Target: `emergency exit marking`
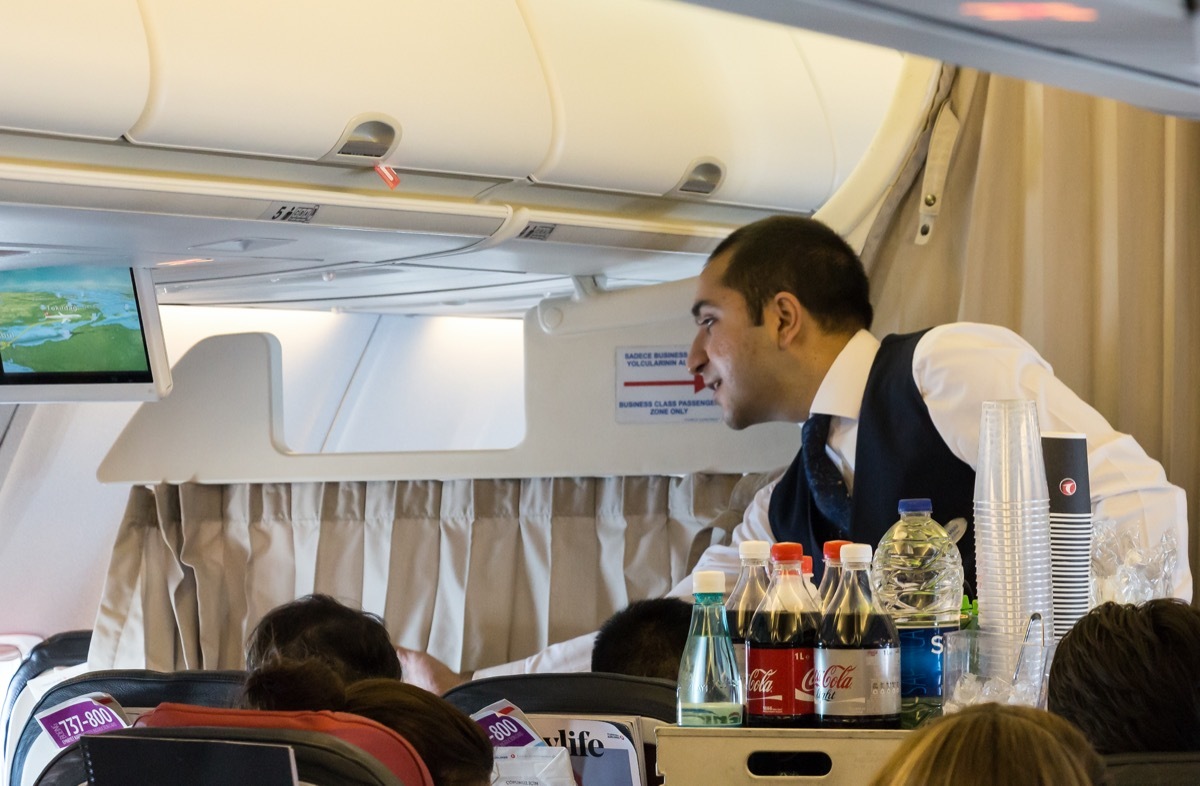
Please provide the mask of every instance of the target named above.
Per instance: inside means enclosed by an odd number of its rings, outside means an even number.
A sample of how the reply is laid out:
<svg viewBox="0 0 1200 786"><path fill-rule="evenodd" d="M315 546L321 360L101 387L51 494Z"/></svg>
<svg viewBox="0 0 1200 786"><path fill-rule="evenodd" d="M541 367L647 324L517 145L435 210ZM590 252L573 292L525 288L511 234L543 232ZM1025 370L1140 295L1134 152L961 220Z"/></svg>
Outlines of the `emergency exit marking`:
<svg viewBox="0 0 1200 786"><path fill-rule="evenodd" d="M664 346L618 347L616 359L616 419L618 423L714 422L721 419L720 410L700 376L690 373L687 368L688 346Z"/></svg>

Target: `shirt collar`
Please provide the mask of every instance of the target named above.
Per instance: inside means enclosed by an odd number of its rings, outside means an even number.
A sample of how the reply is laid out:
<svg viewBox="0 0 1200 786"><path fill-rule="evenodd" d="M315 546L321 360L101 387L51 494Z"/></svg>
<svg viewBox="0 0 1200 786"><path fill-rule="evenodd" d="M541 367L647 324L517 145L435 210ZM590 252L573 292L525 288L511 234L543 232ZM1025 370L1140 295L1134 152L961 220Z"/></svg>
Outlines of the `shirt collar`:
<svg viewBox="0 0 1200 786"><path fill-rule="evenodd" d="M880 345L879 340L866 330L859 330L837 356L825 376L813 400L811 412L858 420L869 372Z"/></svg>

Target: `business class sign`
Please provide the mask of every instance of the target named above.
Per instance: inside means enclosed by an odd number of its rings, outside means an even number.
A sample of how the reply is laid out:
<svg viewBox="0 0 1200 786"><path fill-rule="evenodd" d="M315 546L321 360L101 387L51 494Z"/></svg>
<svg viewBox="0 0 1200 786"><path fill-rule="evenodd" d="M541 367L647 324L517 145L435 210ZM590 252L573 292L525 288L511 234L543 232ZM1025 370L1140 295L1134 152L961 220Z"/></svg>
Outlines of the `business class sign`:
<svg viewBox="0 0 1200 786"><path fill-rule="evenodd" d="M687 370L688 347L683 345L618 347L616 359L616 419L618 423L716 422L721 419L720 409L713 400L713 392L705 387L702 379Z"/></svg>

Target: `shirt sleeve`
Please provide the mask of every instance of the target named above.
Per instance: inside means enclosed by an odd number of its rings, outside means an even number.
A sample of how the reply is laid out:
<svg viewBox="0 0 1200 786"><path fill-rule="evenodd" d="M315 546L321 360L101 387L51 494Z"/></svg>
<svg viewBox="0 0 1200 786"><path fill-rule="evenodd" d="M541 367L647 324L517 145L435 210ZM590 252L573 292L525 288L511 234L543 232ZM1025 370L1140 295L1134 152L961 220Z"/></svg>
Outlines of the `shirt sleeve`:
<svg viewBox="0 0 1200 786"><path fill-rule="evenodd" d="M727 586L732 587L740 569L739 544L745 540L774 540L767 516L771 491L777 483L777 478L763 486L754 496L744 512L742 521L733 531L730 545L713 545L706 549L693 570L723 570L727 575ZM540 652L521 660L477 670L473 675L474 679L505 675L529 673L590 671L591 665L591 654L596 633L592 632L548 647ZM690 597L692 593L692 578L689 574L666 595L673 597Z"/></svg>
<svg viewBox="0 0 1200 786"><path fill-rule="evenodd" d="M1154 547L1168 531L1174 534L1178 549L1175 577L1175 596L1191 601L1192 585L1188 562L1186 497L1182 489L1169 483L1162 465L1150 457L1130 435L1115 431L1106 419L1055 376L1051 367L1029 343L1011 331L997 326L966 323L958 323L932 328L917 344L913 364L913 377L929 409L935 427L953 454L974 468L977 464L979 421L983 401L1022 398L1036 401L1041 430L1085 433L1087 440L1092 511L1096 520L1111 519L1120 524L1129 523L1141 529L1146 547Z"/></svg>

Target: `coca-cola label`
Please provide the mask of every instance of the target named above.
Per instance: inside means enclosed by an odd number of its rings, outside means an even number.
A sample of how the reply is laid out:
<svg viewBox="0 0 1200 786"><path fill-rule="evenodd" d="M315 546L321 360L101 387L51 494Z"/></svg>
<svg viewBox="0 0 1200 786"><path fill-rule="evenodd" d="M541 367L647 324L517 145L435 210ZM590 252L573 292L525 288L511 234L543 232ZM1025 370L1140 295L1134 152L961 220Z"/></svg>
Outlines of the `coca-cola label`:
<svg viewBox="0 0 1200 786"><path fill-rule="evenodd" d="M816 713L823 716L865 716L894 715L900 713L900 652L898 648L874 649L816 649L813 685Z"/></svg>
<svg viewBox="0 0 1200 786"><path fill-rule="evenodd" d="M775 715L782 716L807 715L815 711L813 694L811 689L814 660L813 648L767 648L755 647L752 642L747 645L747 661L748 677L746 691L747 714L765 716Z"/></svg>

